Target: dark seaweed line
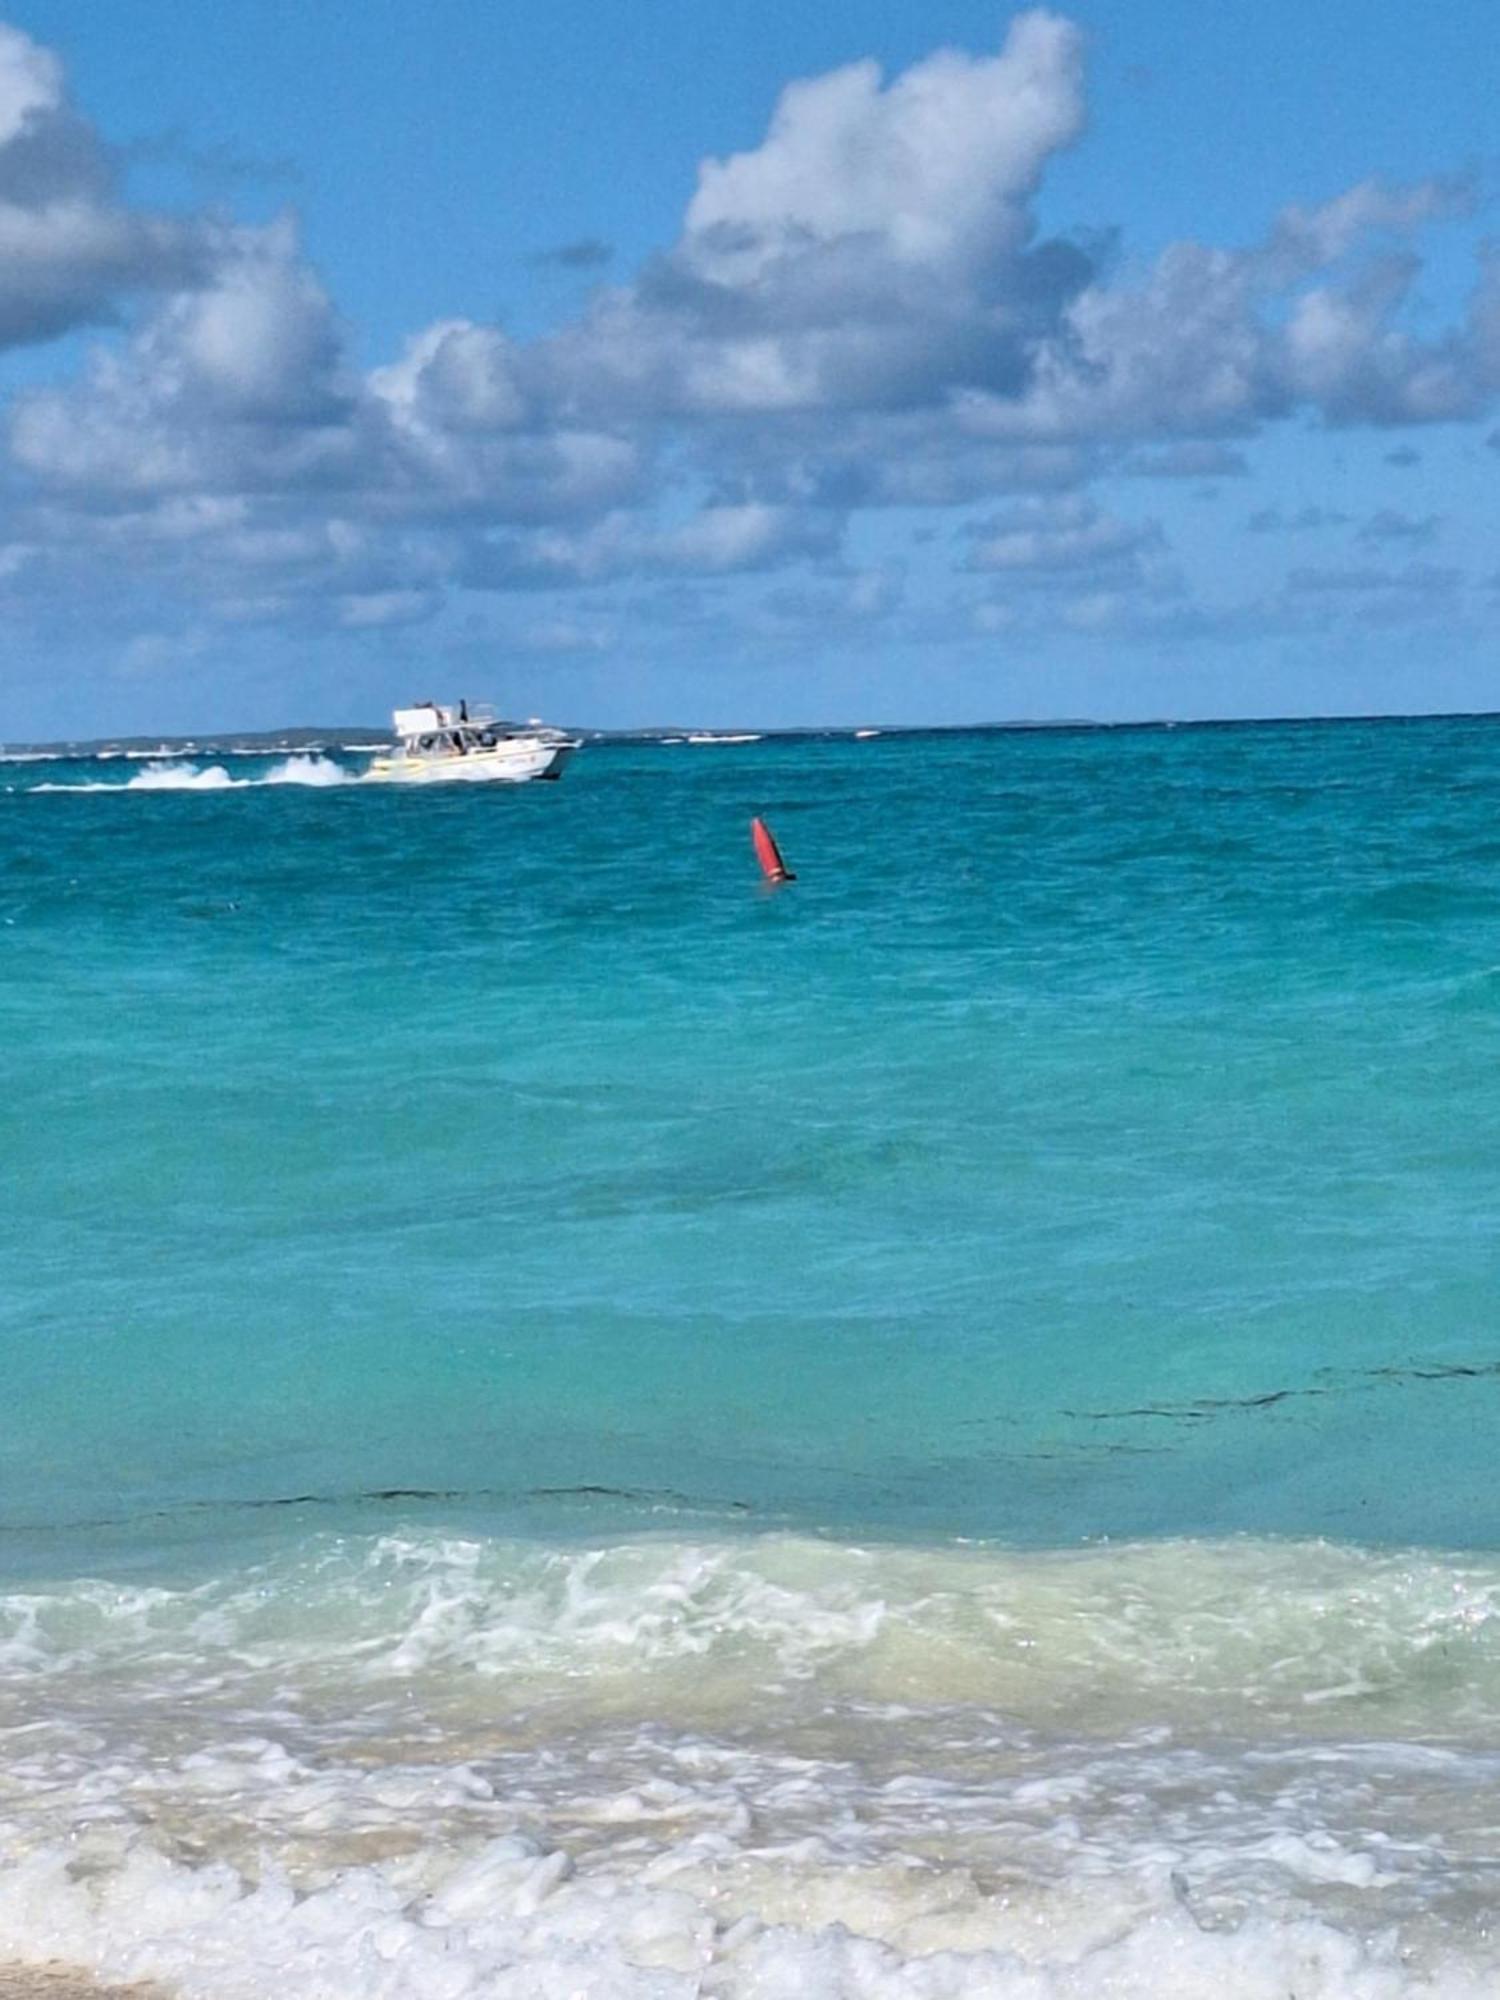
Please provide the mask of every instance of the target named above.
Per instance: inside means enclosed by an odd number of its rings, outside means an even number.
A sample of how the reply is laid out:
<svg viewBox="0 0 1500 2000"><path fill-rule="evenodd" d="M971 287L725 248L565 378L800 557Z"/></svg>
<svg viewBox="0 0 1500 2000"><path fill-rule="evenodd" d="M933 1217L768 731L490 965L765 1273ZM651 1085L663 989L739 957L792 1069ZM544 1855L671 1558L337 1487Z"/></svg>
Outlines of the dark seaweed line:
<svg viewBox="0 0 1500 2000"><path fill-rule="evenodd" d="M1436 1382L1479 1379L1500 1376L1500 1360L1478 1364L1387 1365L1377 1368L1342 1371L1325 1369L1318 1372L1331 1380L1235 1398L1208 1398L1182 1403L1169 1403L1116 1410L1064 1410L1059 1414L1071 1420L1120 1421L1146 1418L1182 1422L1202 1422L1226 1411L1261 1410L1289 1401L1347 1393L1350 1388L1367 1385L1413 1381Z"/></svg>
<svg viewBox="0 0 1500 2000"><path fill-rule="evenodd" d="M131 1526L150 1520L171 1520L201 1514L323 1508L376 1504L483 1502L521 1503L544 1500L609 1499L640 1505L663 1505L702 1512L748 1514L754 1509L742 1500L707 1500L670 1489L618 1488L596 1484L523 1489L483 1488L438 1489L397 1487L364 1490L352 1493L310 1493L231 1500L209 1499L185 1501L173 1506L57 1523L0 1521L0 1535L70 1532Z"/></svg>

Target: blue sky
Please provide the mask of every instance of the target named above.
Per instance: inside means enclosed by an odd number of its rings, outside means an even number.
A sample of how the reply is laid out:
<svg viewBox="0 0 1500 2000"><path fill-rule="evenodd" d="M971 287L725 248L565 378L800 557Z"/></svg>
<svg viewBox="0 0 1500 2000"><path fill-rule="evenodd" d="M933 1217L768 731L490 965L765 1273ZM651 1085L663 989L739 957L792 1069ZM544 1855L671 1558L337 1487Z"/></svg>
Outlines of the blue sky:
<svg viewBox="0 0 1500 2000"><path fill-rule="evenodd" d="M184 0L22 0L0 35L0 738L370 720L414 693L464 693L576 723L791 723L1394 711L1497 705L1500 271L1494 260L1493 9L1487 0L1416 10L1277 0L1087 0L1059 10L742 0L523 5L262 0L223 10Z"/></svg>

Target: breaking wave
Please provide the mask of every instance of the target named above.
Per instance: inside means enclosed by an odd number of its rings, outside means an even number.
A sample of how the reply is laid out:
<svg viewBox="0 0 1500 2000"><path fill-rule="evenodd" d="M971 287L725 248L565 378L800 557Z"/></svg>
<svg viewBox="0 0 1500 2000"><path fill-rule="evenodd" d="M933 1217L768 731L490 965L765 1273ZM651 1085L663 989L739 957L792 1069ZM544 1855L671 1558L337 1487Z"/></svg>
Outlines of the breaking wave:
<svg viewBox="0 0 1500 2000"><path fill-rule="evenodd" d="M594 1548L403 1533L314 1539L227 1579L166 1585L94 1579L0 1598L0 1657L15 1697L0 1814L0 1951L225 2000L355 1993L399 2000L564 2000L1127 2000L1220 1993L1252 2000L1378 2000L1491 1993L1500 1964L1486 1941L1500 1701L1500 1562L1274 1543L1182 1543L1041 1554L978 1548L856 1548L793 1537L697 1542L647 1537Z"/></svg>
<svg viewBox="0 0 1500 2000"><path fill-rule="evenodd" d="M753 1698L771 1679L867 1701L979 1703L1048 1727L1060 1720L1113 1731L1165 1710L1194 1727L1227 1714L1286 1732L1323 1734L1325 1713L1359 1716L1361 1727L1500 1735L1500 1559L1360 1550L1323 1542L1164 1542L1048 1552L955 1547L844 1546L788 1535L692 1542L651 1535L595 1547L412 1533L360 1537L312 1534L281 1562L194 1586L144 1588L93 1580L0 1596L0 1669L17 1676L150 1672L160 1656L200 1652L216 1676L294 1661L364 1685L426 1673L503 1681L507 1694L582 1704L616 1677L712 1713Z"/></svg>

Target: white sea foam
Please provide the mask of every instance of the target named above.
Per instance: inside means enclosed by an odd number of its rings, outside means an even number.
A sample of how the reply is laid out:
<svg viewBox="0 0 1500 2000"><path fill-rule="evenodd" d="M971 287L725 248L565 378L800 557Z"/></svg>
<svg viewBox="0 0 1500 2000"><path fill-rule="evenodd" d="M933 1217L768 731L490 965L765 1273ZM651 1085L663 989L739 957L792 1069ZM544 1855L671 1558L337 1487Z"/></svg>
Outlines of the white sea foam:
<svg viewBox="0 0 1500 2000"><path fill-rule="evenodd" d="M0 1775L0 1954L65 1960L207 1996L597 1996L599 2000L1036 2000L1205 1994L1367 2000L1493 1993L1500 1963L1486 1942L1500 1705L1500 1564L1292 1545L1184 1544L1054 1554L847 1548L792 1538L712 1542L647 1539L589 1548L410 1533L318 1539L230 1578L172 1585L92 1580L0 1597L5 1753Z"/></svg>
<svg viewBox="0 0 1500 2000"><path fill-rule="evenodd" d="M737 1899L706 1888L691 1859L673 1856L630 1878L582 1869L567 1854L514 1834L489 1841L460 1856L431 1849L415 1859L351 1867L322 1882L297 1884L272 1864L250 1877L221 1864L187 1868L144 1846L130 1847L108 1871L84 1871L65 1853L36 1853L0 1878L0 1949L36 1948L120 1978L150 1978L206 2000L355 1996L369 2000L697 2000L1093 2000L1202 2000L1208 1993L1257 2000L1392 2000L1406 1994L1473 2000L1494 1992L1485 1970L1446 1953L1416 1963L1389 1939L1364 1943L1326 1921L1253 1919L1234 1932L1205 1929L1160 1885L1153 1894L1104 1882L1047 1937L1029 1933L1016 1899L934 1882L907 1868L823 1897L817 1863L787 1857L782 1895L793 1911L781 1921L736 1913Z"/></svg>
<svg viewBox="0 0 1500 2000"><path fill-rule="evenodd" d="M329 756L318 755L293 755L273 767L264 781L269 784L293 784L317 786L332 786L355 782L362 774L353 772Z"/></svg>
<svg viewBox="0 0 1500 2000"><path fill-rule="evenodd" d="M269 785L334 786L357 782L360 775L333 759L322 755L299 754L286 757L263 774L253 777L233 775L222 763L202 765L183 759L154 759L123 783L109 780L45 782L30 788L38 792L103 792L178 791L210 792L256 788Z"/></svg>

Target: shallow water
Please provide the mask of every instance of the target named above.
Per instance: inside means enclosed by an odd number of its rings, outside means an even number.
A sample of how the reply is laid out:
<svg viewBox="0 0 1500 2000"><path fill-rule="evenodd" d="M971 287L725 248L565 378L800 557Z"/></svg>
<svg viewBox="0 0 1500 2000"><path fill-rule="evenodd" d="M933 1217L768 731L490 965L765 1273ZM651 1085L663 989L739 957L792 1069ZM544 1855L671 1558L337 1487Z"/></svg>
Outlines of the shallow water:
<svg viewBox="0 0 1500 2000"><path fill-rule="evenodd" d="M393 795L337 755L0 765L0 995L8 1181L0 1323L12 1421L0 1431L2 1949L204 1992L704 1996L1492 1992L1500 1694L1494 1201L1500 1106L1488 1084L1500 1030L1500 724L1444 722L594 746L557 786ZM800 879L775 895L757 885L746 822L762 812Z"/></svg>

